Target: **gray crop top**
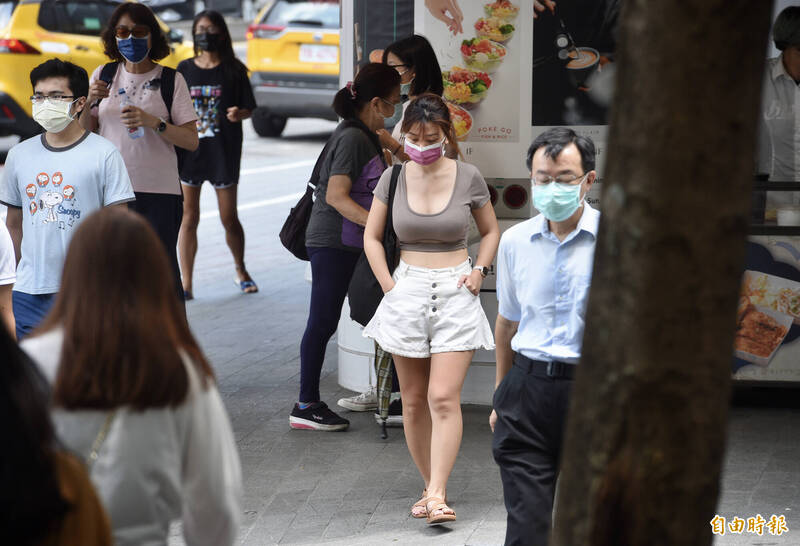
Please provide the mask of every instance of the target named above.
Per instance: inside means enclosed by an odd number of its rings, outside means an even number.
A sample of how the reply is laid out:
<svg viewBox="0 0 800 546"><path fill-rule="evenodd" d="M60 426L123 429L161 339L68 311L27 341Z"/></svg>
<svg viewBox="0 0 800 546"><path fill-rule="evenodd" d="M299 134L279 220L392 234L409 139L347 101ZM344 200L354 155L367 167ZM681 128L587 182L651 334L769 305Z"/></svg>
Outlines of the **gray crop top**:
<svg viewBox="0 0 800 546"><path fill-rule="evenodd" d="M471 210L484 206L490 197L488 187L483 177L474 165L457 161L456 182L449 202L442 211L434 214L420 214L411 210L408 203L405 178L405 163L402 168L398 180L393 206L393 226L397 236L400 249L404 250L428 252L444 252L466 248ZM373 193L382 203L387 204L392 171L390 167L382 175Z"/></svg>

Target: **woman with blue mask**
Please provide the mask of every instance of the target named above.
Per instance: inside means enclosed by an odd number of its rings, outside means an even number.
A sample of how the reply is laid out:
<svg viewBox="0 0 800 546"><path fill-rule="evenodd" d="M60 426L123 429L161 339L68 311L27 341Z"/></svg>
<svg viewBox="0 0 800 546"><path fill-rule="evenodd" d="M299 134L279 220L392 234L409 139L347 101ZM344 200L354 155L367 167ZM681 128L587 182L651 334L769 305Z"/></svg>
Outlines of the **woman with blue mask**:
<svg viewBox="0 0 800 546"><path fill-rule="evenodd" d="M168 254L174 273L176 296L183 297L176 247L183 211L176 147L192 151L198 147L195 109L184 77L172 69L161 66L156 62L170 55L170 48L155 16L146 5L125 1L116 8L101 36L105 54L113 61L97 68L91 76L87 105L81 116L81 124L87 129L96 131L115 145L121 152L137 199L128 206L145 217L156 231ZM166 100L172 100L169 109Z"/></svg>
<svg viewBox="0 0 800 546"><path fill-rule="evenodd" d="M395 163L408 160L408 156L404 152L400 142L400 127L408 102L423 93L432 93L439 96L443 95L443 86L441 69L435 53L431 45L427 39L418 35L412 35L390 44L383 52L382 62L396 69L401 78L401 95L405 99L402 108L396 108L394 115L386 120L386 131L380 131L379 135L383 147L391 152Z"/></svg>

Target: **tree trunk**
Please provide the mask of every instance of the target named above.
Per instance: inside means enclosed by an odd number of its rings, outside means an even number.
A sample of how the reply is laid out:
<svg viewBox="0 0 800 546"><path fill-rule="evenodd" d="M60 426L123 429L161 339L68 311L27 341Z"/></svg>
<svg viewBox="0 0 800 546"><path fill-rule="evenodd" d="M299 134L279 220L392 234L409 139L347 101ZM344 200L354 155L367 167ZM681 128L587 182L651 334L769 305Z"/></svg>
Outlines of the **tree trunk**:
<svg viewBox="0 0 800 546"><path fill-rule="evenodd" d="M625 0L621 14L616 92L610 125L608 159L604 179L603 208L583 348L566 435L553 544L567 546L586 545L633 546L710 544L725 444L736 309L744 260L753 175L757 120L772 2L751 0Z"/></svg>

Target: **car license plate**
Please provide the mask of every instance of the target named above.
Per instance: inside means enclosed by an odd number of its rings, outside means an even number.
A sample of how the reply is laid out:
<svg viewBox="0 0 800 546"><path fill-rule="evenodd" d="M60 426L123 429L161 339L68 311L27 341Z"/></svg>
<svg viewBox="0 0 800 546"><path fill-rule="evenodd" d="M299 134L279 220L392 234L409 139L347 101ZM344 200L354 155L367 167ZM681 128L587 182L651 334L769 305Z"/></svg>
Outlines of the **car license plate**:
<svg viewBox="0 0 800 546"><path fill-rule="evenodd" d="M338 63L338 47L336 46L305 44L300 44L299 59L301 62L314 63Z"/></svg>

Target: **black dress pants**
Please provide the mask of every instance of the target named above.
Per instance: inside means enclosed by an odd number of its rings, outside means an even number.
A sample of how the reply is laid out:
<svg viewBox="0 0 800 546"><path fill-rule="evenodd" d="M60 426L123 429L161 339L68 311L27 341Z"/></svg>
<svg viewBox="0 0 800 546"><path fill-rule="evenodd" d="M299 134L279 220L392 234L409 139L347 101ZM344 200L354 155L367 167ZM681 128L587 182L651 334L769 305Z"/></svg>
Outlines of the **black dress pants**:
<svg viewBox="0 0 800 546"><path fill-rule="evenodd" d="M494 394L493 405L497 418L493 438L493 456L500 468L507 516L506 546L546 546L552 523L552 512L564 430L569 404L569 395L572 384L571 379L547 377L520 366L515 355L515 363Z"/></svg>

